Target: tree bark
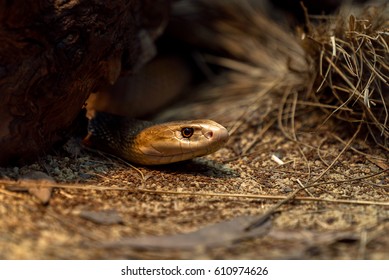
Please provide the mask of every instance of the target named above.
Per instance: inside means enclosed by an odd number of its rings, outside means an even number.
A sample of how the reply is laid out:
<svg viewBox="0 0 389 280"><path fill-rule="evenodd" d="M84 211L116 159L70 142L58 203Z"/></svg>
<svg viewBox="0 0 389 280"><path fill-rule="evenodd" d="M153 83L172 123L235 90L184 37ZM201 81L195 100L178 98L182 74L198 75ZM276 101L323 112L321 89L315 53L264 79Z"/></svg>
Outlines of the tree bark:
<svg viewBox="0 0 389 280"><path fill-rule="evenodd" d="M66 130L78 114L89 94L108 84L113 84L122 71L134 71L149 59L154 53L153 41L161 32L167 20L170 5L168 0L124 0L110 1L88 0L0 0L0 165L25 162L47 152L54 143L62 139Z"/></svg>

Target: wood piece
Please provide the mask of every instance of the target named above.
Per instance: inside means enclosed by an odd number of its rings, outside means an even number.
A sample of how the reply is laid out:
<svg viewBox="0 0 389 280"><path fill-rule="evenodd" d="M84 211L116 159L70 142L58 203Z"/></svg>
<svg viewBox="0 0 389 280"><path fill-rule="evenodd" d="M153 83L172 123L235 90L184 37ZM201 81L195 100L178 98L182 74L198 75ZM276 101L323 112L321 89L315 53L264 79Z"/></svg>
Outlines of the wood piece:
<svg viewBox="0 0 389 280"><path fill-rule="evenodd" d="M153 41L163 28L166 23L169 7L169 0L148 1L134 0L109 1L87 0L18 0L12 1L0 0L0 161L0 165L22 163L48 151L54 143L64 139L67 130L79 112L91 92L116 81L122 70L131 71L141 66L153 53Z"/></svg>

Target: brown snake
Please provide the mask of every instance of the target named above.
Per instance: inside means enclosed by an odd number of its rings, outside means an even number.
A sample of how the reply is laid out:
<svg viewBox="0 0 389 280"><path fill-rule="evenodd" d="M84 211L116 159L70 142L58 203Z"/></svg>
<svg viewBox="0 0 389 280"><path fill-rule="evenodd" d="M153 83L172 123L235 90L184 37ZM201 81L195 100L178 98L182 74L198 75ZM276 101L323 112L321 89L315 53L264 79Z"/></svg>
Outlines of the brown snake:
<svg viewBox="0 0 389 280"><path fill-rule="evenodd" d="M170 122L158 124L105 113L96 113L95 117L90 120L88 129L89 131L83 142L86 146L104 151L134 163L145 165L154 165L167 164L187 160L215 152L227 142L229 135L227 129L212 120L198 120Z"/></svg>

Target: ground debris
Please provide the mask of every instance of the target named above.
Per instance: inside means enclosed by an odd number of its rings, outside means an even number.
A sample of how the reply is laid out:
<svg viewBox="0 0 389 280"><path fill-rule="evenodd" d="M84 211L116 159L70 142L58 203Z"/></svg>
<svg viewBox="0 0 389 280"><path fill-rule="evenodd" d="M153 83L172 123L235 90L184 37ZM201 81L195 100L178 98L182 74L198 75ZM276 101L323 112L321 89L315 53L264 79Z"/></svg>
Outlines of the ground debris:
<svg viewBox="0 0 389 280"><path fill-rule="evenodd" d="M120 224L124 222L122 218L117 211L113 210L94 211L90 211L84 210L79 213L80 217L93 222L97 224L106 225Z"/></svg>
<svg viewBox="0 0 389 280"><path fill-rule="evenodd" d="M19 185L7 186L7 189L11 191L20 191L24 192L24 191L28 192L40 201L44 205L48 204L50 200L53 188L55 186L55 182L53 178L46 174L40 171L31 171L22 176L22 178L18 180Z"/></svg>
<svg viewBox="0 0 389 280"><path fill-rule="evenodd" d="M241 240L258 237L264 235L269 229L272 223L267 223L251 231L245 231L245 227L258 217L249 217L238 217L228 221L223 221L219 223L207 226L196 231L188 233L165 236L153 236L137 238L124 238L117 241L109 242L105 242L101 245L106 248L128 247L159 250L160 249L182 249L189 250L201 247L206 248L210 248L222 245L228 247L228 245Z"/></svg>

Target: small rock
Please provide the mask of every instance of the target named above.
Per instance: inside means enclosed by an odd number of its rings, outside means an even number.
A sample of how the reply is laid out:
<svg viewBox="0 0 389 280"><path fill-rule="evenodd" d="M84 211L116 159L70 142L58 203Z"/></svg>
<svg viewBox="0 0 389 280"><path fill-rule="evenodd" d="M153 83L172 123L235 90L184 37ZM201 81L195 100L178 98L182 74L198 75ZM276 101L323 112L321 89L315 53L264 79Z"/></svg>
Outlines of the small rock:
<svg viewBox="0 0 389 280"><path fill-rule="evenodd" d="M24 175L22 178L23 181L30 181L36 185L36 187L32 186L33 187L27 187L27 191L32 195L36 197L42 204L47 205L51 197L53 187L55 183L54 179L49 176L45 173L40 171L33 171Z"/></svg>
<svg viewBox="0 0 389 280"><path fill-rule="evenodd" d="M282 188L281 191L283 193L288 193L292 192L292 189L290 187L286 186Z"/></svg>

